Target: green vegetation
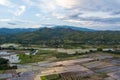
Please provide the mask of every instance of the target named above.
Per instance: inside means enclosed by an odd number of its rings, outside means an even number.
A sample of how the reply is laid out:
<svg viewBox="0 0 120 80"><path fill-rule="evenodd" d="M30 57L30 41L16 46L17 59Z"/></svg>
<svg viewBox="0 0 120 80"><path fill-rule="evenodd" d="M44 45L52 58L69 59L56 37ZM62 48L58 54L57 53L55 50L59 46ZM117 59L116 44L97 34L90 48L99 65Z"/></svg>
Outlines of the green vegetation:
<svg viewBox="0 0 120 80"><path fill-rule="evenodd" d="M105 73L98 73L98 75L104 78L108 77L109 76Z"/></svg>
<svg viewBox="0 0 120 80"><path fill-rule="evenodd" d="M103 49L101 48L97 48L97 51L103 51Z"/></svg>
<svg viewBox="0 0 120 80"><path fill-rule="evenodd" d="M0 58L0 69L1 71L0 72L3 72L5 70L12 69L16 69L18 67L14 66L13 67L9 66L9 60L2 58Z"/></svg>
<svg viewBox="0 0 120 80"><path fill-rule="evenodd" d="M110 53L119 54L119 51L113 51L115 52L111 51L103 51L102 48L98 48L97 51L91 50L90 50L86 52L82 52L76 51L72 54L70 54L63 52L58 52L55 50L41 50L41 49L37 51L39 52L35 55L32 54L32 53L29 55L24 54L22 53L23 54L18 54L20 61L21 64L31 63L45 61L59 61L63 60L76 59L83 57L85 54L96 53Z"/></svg>
<svg viewBox="0 0 120 80"><path fill-rule="evenodd" d="M41 80L102 80L107 77L108 77L108 75L104 73L100 73L89 76L90 75L82 77L74 75L75 74L70 74L68 73L67 75L61 74L56 74L44 76L41 76Z"/></svg>
<svg viewBox="0 0 120 80"><path fill-rule="evenodd" d="M60 58L62 58L60 54L64 55L63 56L68 54L66 53L59 53L55 51L43 50L39 50L39 52L35 55L29 54L31 55L22 54L18 54L18 55L20 58L21 62L19 62L23 64L24 63L30 63L43 61L48 60L51 58L55 57Z"/></svg>
<svg viewBox="0 0 120 80"><path fill-rule="evenodd" d="M9 69L9 61L7 59L1 58L0 59L0 70L4 70Z"/></svg>
<svg viewBox="0 0 120 80"><path fill-rule="evenodd" d="M120 50L116 50L114 51L108 50L110 51L102 51L106 53L106 52L109 53L116 54L120 54Z"/></svg>
<svg viewBox="0 0 120 80"><path fill-rule="evenodd" d="M60 75L58 74L52 74L54 75L42 76L41 75L41 80L59 80L60 79Z"/></svg>
<svg viewBox="0 0 120 80"><path fill-rule="evenodd" d="M26 54L18 54L18 56L19 56L20 60L22 61L20 62L21 64L25 64L25 63L34 63L34 62L40 62L40 61L48 61L52 59L52 61L56 61L56 60L66 60L66 59L78 58L80 55L86 54L86 53L75 53L75 54L68 54L63 52L51 51L51 50L39 50L39 52L35 55L30 54L30 55L26 55ZM53 58L53 59L52 59Z"/></svg>
<svg viewBox="0 0 120 80"><path fill-rule="evenodd" d="M4 73L6 71L4 70L0 70L0 74Z"/></svg>
<svg viewBox="0 0 120 80"><path fill-rule="evenodd" d="M59 28L52 29L48 28L44 28L37 30L38 31L24 33L20 33L11 35L5 35L1 34L0 37L0 42L1 40L0 44L7 43L17 43L22 44L28 46L34 44L38 44L42 46L43 47L54 47L59 48L57 47L68 48L74 48L79 47L84 44L85 45L113 45L111 46L116 45L120 45L120 37L117 35L120 35L120 32L118 31L97 31L89 32L91 31L86 32L88 31L82 31L74 30L67 28L69 29Z"/></svg>

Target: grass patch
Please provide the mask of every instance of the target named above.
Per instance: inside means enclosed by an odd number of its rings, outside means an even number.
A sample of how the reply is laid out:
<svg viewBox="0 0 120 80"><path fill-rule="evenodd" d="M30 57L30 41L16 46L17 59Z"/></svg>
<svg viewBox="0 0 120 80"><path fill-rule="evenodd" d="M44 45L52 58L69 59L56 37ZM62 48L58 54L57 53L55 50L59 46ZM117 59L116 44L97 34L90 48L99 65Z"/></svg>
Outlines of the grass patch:
<svg viewBox="0 0 120 80"><path fill-rule="evenodd" d="M19 57L21 61L20 63L23 64L27 63L31 63L43 61L48 61L46 60L51 61L57 61L61 60L74 59L81 58L79 57L85 54L83 53L82 53L69 54L62 52L53 51L49 50L39 50L37 54L35 55L29 54L31 55L22 54L18 54ZM53 58L52 60L50 59Z"/></svg>
<svg viewBox="0 0 120 80"><path fill-rule="evenodd" d="M54 51L46 50L39 50L39 52L35 55L29 54L31 55L22 54L18 54L19 57L21 61L20 62L21 64L30 63L38 62L43 61L49 60L49 58L53 58L54 57L58 59L62 59L71 57L74 55L70 55L66 53L62 53Z"/></svg>
<svg viewBox="0 0 120 80"><path fill-rule="evenodd" d="M0 70L0 74L3 74L5 71L6 70Z"/></svg>
<svg viewBox="0 0 120 80"><path fill-rule="evenodd" d="M59 80L60 79L60 75L58 74L52 74L54 75L42 76L41 75L41 80Z"/></svg>

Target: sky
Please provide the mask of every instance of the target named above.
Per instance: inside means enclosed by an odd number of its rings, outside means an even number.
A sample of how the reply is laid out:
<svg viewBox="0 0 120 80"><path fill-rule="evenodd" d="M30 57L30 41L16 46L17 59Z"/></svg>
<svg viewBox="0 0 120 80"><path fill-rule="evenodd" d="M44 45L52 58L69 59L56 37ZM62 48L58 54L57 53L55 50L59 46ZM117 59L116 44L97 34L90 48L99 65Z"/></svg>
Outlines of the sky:
<svg viewBox="0 0 120 80"><path fill-rule="evenodd" d="M101 30L120 30L120 0L0 0L0 28L33 28L46 27L50 27L53 25L65 25L76 26L86 28Z"/></svg>

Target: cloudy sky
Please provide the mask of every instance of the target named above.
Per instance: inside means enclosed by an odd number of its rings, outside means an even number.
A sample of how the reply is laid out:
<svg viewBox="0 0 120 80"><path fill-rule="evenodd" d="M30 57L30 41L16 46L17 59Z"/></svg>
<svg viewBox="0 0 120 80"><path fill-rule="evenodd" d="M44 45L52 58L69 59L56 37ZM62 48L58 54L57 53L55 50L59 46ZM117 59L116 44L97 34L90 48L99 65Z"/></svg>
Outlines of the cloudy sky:
<svg viewBox="0 0 120 80"><path fill-rule="evenodd" d="M6 27L11 28L36 28L41 27L44 25L69 25L76 26L93 29L108 30L120 30L120 0L0 0L0 29L1 27L6 28Z"/></svg>

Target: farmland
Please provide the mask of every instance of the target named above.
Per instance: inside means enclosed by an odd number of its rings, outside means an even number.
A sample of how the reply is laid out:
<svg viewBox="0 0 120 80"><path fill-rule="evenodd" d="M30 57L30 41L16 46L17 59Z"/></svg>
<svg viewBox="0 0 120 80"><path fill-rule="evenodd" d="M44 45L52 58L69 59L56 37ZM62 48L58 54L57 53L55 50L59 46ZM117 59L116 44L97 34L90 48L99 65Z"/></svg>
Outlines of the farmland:
<svg viewBox="0 0 120 80"><path fill-rule="evenodd" d="M20 79L21 80L27 80L29 76L29 80L71 80L111 80L109 79L115 80L119 80L120 68L120 64L119 66L120 61L120 57L118 49L110 48L94 48L92 47L83 49L81 48L72 49L56 48L43 48L36 46L27 47L21 46L14 47L16 48L10 47L6 48L6 46L4 46L3 50L0 50L1 54L0 55L2 58L9 59L10 63L10 65L16 66L18 68L16 69L1 70L0 79L5 79L16 80Z"/></svg>
<svg viewBox="0 0 120 80"><path fill-rule="evenodd" d="M120 80L120 0L0 0L0 80Z"/></svg>
<svg viewBox="0 0 120 80"><path fill-rule="evenodd" d="M47 69L41 72L41 79L44 80L119 80L120 76L119 78L120 70L120 65L117 65L119 64L115 62L119 62L119 59L113 59L114 57L113 55L107 54L101 54L103 53L99 54L96 53L92 54L92 57L88 55L87 54L88 58L81 59L77 60L69 61L70 60L66 61L54 63L57 65L55 66L54 64L54 66ZM102 58L98 56L103 55L107 56L109 57ZM115 60L112 64L111 61L112 61ZM95 57L97 58L94 58ZM87 60L84 60L85 59Z"/></svg>

